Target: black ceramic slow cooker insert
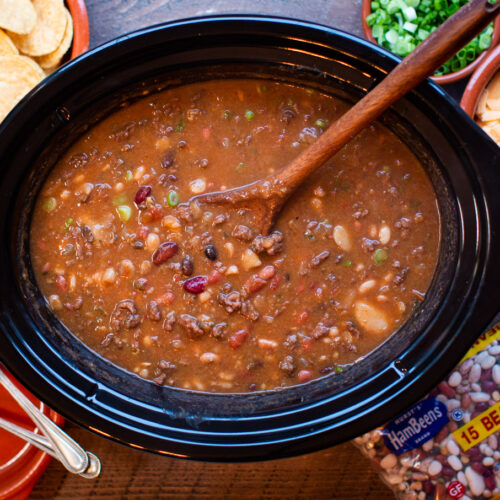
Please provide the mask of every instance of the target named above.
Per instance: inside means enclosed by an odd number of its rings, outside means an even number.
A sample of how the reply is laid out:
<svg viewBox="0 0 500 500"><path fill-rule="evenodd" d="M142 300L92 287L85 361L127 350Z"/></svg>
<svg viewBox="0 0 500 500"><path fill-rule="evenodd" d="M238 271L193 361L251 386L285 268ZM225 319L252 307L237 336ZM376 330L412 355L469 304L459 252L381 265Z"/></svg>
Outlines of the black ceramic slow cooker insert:
<svg viewBox="0 0 500 500"><path fill-rule="evenodd" d="M398 59L375 45L331 28L284 19L242 16L230 16L187 20L148 28L106 44L72 61L46 79L19 104L0 127L0 180L1 286L0 357L10 371L38 397L66 417L98 433L124 443L158 452L200 459L243 460L289 456L346 441L395 416L432 388L459 360L497 311L498 300L500 233L500 150L439 87L428 80L390 109L381 120L416 153L429 176L438 196L442 230L438 268L425 300L405 325L373 353L340 375L332 375L284 390L243 394L211 394L161 386L120 369L87 348L58 321L46 305L34 281L29 254L29 227L35 198L50 169L72 141L101 118L120 105L146 93L201 80L237 77L267 78L304 85L355 102L397 64Z"/></svg>

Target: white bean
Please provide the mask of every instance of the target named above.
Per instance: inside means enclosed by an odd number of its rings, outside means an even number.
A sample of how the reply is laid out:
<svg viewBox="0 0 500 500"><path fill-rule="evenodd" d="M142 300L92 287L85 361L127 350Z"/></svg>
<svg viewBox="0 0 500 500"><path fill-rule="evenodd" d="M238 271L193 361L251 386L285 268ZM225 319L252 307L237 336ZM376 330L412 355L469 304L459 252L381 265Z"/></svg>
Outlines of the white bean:
<svg viewBox="0 0 500 500"><path fill-rule="evenodd" d="M376 281L372 279L373 280L368 280L362 283L358 288L359 293L363 294L368 292L370 290L376 286Z"/></svg>
<svg viewBox="0 0 500 500"><path fill-rule="evenodd" d="M190 182L190 189L193 194L199 194L203 193L206 189L206 184L205 180L201 179L196 179Z"/></svg>
<svg viewBox="0 0 500 500"><path fill-rule="evenodd" d="M488 355L481 360L481 368L484 370L486 370L493 367L495 365L496 361L495 357Z"/></svg>
<svg viewBox="0 0 500 500"><path fill-rule="evenodd" d="M349 234L343 226L339 225L334 227L333 236L335 242L342 250L346 251L350 251L352 247L351 239Z"/></svg>
<svg viewBox="0 0 500 500"><path fill-rule="evenodd" d="M359 324L370 333L381 334L388 332L389 324L386 314L381 310L377 308L365 301L356 301L354 305L354 314Z"/></svg>
<svg viewBox="0 0 500 500"><path fill-rule="evenodd" d="M389 242L391 238L391 230L388 226L384 224L380 229L378 234L380 243L383 245L387 245Z"/></svg>
<svg viewBox="0 0 500 500"><path fill-rule="evenodd" d="M393 468L397 463L397 459L395 455L391 453L387 455L380 461L380 466L385 469L387 470Z"/></svg>
<svg viewBox="0 0 500 500"><path fill-rule="evenodd" d="M482 476L470 467L465 468L465 475L467 479L471 492L475 496L479 496L484 492L485 486L484 480Z"/></svg>
<svg viewBox="0 0 500 500"><path fill-rule="evenodd" d="M448 380L448 382L451 387L455 387L459 386L462 380L462 377L458 371L456 371L452 373Z"/></svg>
<svg viewBox="0 0 500 500"><path fill-rule="evenodd" d="M153 232L150 232L147 237L146 240L146 247L150 250L154 251L155 250L159 247L160 243L160 239L159 235Z"/></svg>
<svg viewBox="0 0 500 500"><path fill-rule="evenodd" d="M117 275L115 269L111 267L110 267L105 270L101 280L107 284L111 284L115 283Z"/></svg>

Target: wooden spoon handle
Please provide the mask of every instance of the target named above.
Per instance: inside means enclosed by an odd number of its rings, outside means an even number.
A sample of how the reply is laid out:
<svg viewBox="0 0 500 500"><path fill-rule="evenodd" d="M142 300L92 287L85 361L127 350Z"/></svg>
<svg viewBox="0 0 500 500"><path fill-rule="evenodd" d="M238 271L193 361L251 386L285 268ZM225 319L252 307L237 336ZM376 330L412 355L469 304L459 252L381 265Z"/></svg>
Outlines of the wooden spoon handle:
<svg viewBox="0 0 500 500"><path fill-rule="evenodd" d="M434 72L495 18L500 10L500 0L493 4L486 0L472 0L446 21L412 52L371 91L327 129L315 142L275 176L285 198L292 193L305 178L345 145L351 139L371 123L396 101Z"/></svg>

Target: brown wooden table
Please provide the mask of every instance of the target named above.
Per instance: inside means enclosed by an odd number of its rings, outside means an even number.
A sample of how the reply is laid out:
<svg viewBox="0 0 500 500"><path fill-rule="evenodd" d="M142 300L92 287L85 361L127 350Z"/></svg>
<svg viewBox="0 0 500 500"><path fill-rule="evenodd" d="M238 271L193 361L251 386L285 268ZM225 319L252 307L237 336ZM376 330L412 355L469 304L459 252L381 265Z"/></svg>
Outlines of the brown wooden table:
<svg viewBox="0 0 500 500"><path fill-rule="evenodd" d="M204 499L220 498L235 499L324 499L328 498L351 499L390 499L394 496L379 479L368 461L349 443L308 455L276 461L242 464L222 464L193 462L157 456L121 446L68 423L66 428L85 448L97 454L102 459L103 471L98 479L90 481L66 473L58 462L53 461L44 475L34 488L31 499L62 498L130 498L153 499L161 498ZM87 0L90 25L91 48L117 36L151 24L179 18L219 13L255 13L281 15L322 23L362 36L360 20L360 0Z"/></svg>

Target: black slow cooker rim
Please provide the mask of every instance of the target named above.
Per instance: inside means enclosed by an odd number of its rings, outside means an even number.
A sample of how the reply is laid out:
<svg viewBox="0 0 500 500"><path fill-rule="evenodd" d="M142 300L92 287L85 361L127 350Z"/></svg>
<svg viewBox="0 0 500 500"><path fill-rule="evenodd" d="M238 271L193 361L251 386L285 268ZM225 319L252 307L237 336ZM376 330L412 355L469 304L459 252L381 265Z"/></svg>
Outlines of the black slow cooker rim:
<svg viewBox="0 0 500 500"><path fill-rule="evenodd" d="M3 349L2 357L11 370L35 393L53 405L65 415L83 425L120 441L160 452L167 450L171 454L188 455L195 458L216 459L248 459L286 455L308 451L349 438L380 423L395 413L387 404L378 408L375 417L371 408L365 408L363 413L372 415L357 427L349 426L352 415L341 424L330 421L330 425L318 424L322 420L328 422L328 415L321 415L312 423L302 422L300 434L294 433L293 424L284 433L282 429L263 429L268 436L261 435L252 443L234 433L230 435L232 442L219 443L190 441L187 432L176 434L174 429L168 437L157 437L147 425L141 429L137 429L137 423L116 412L113 419L106 418L103 410L102 415L92 414L92 403L95 399L97 387L83 395L74 390L61 390L61 382L45 361L39 358L16 330L17 319L13 313L14 304L10 296L1 298L4 306L2 313L2 334L0 341ZM215 16L210 18L185 20L145 29L104 45L85 55L61 70L61 74L68 73L82 65L80 61L86 61L87 65L99 63L104 51L113 49L117 43L138 40L142 43L141 37L153 36L165 28L191 31L192 27L199 27L201 23L212 23L209 29L217 29L218 22L222 31L228 28L228 24L245 22L249 31L253 29L279 28L292 34L298 27L313 34L336 38L356 45L358 52L376 53L380 67L389 68L397 62L397 58L367 42L361 41L350 35L322 26L276 18L249 16ZM401 394L403 383L391 398L398 398L397 408L402 409L420 396L428 389L438 373L442 375L457 361L475 337L468 332L467 341L462 343L447 363L436 363L432 375L427 372L414 379L411 385L407 379L406 387L416 384L418 378L422 381L421 388ZM426 83L419 89L424 95L438 92L445 101L452 105L447 119L456 118L456 105L433 84ZM0 137L8 135L8 126L14 133L16 119L19 123L24 119L19 115L25 104L21 104L0 128ZM484 243L480 251L480 260L486 263L490 242L489 228L485 226L482 230ZM59 75L54 75L22 103L35 99ZM392 368L397 379L404 380L404 363ZM479 307L485 316L492 315L497 308ZM471 287L477 290L482 279L481 273L477 273L476 278ZM475 313L461 319L463 324L468 324L479 314ZM475 326L475 333L488 322L489 317L484 317L481 325ZM101 400L102 407L111 402L112 394ZM192 423L194 436L198 424L194 419ZM337 426L336 437L332 439L331 432ZM481 288L488 288L488 283L483 283ZM478 200L478 207L485 200ZM360 421L362 413L355 418ZM477 130L472 129L479 138ZM75 375L68 372L70 378ZM343 432L338 432L339 425Z"/></svg>

